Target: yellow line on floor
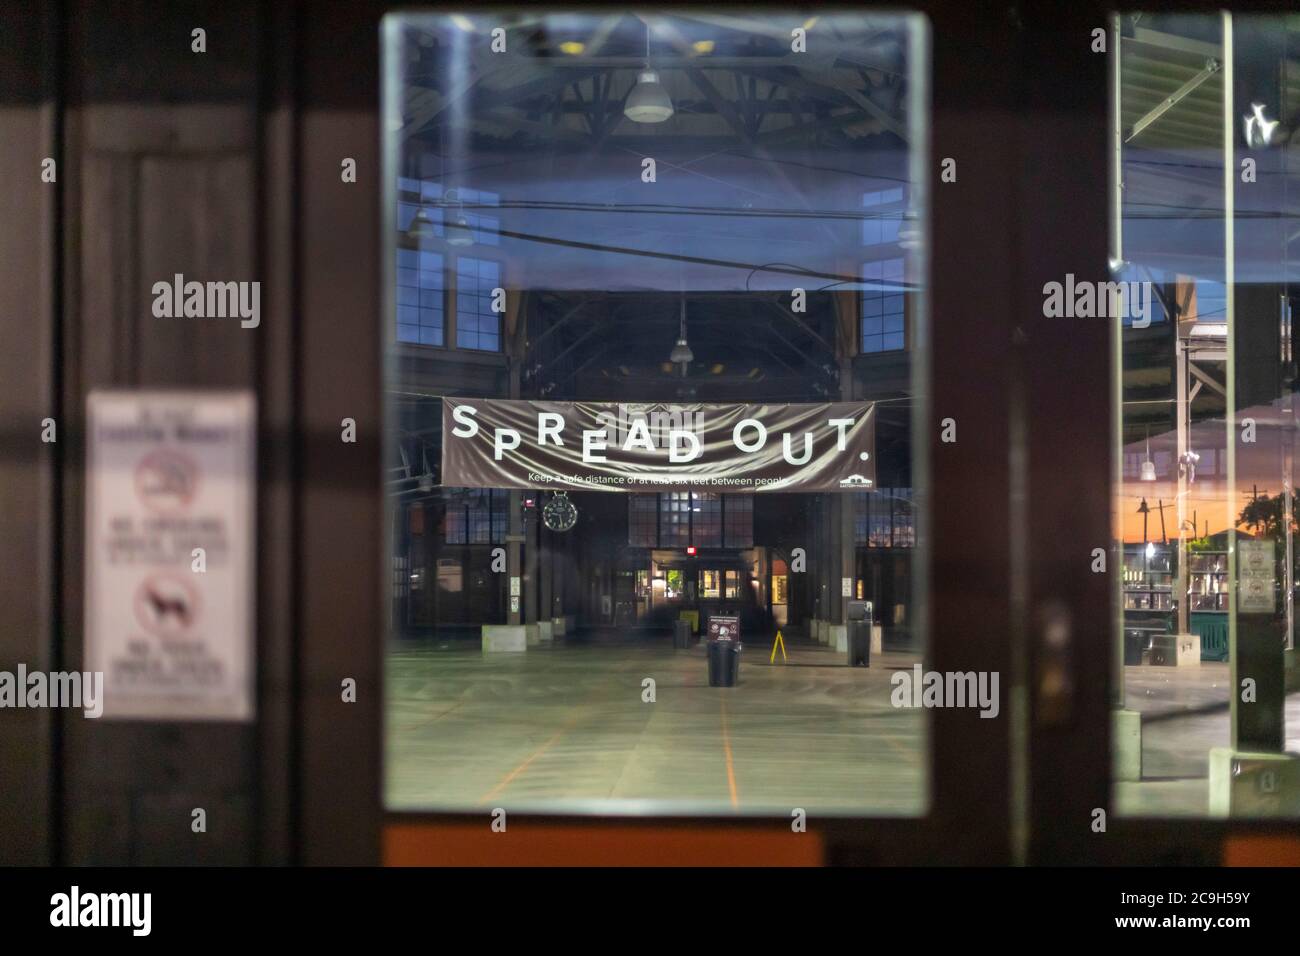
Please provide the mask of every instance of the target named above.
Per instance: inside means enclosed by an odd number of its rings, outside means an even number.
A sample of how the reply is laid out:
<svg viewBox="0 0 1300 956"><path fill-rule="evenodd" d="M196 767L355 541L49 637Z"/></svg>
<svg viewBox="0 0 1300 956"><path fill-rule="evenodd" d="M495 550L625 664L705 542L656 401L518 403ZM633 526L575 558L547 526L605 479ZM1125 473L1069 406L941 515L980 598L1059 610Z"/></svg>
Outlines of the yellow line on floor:
<svg viewBox="0 0 1300 956"><path fill-rule="evenodd" d="M521 763L512 770L495 786L478 800L480 804L486 803L507 787L513 780L527 770L530 765L571 729L573 725L577 720L577 716L571 716L569 720L535 751Z"/></svg>
<svg viewBox="0 0 1300 956"><path fill-rule="evenodd" d="M576 706L564 724L545 742L527 758L512 770L495 786L478 800L479 804L486 803L507 787L512 781L525 772L532 763L545 752L558 740L571 730L587 713L591 709L590 705L596 696L597 689L593 688L582 702ZM620 676L629 670L641 666L634 660L621 667L615 676Z"/></svg>
<svg viewBox="0 0 1300 956"><path fill-rule="evenodd" d="M733 756L730 739L728 713L725 695L721 699L721 712L724 750L731 805L737 809L739 804L735 775Z"/></svg>

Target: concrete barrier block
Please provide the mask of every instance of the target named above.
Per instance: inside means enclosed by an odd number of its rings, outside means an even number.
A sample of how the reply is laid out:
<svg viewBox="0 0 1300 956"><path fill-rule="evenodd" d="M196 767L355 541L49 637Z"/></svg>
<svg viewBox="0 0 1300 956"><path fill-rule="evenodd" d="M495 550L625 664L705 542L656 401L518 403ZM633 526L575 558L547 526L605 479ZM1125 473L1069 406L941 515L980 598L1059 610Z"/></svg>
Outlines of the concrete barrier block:
<svg viewBox="0 0 1300 956"><path fill-rule="evenodd" d="M870 647L870 653L873 658L879 655L883 652L883 625L874 624L871 626Z"/></svg>
<svg viewBox="0 0 1300 956"><path fill-rule="evenodd" d="M1209 752L1209 815L1213 817L1294 817L1300 809L1300 761L1293 753L1257 753L1238 751L1228 747L1214 747Z"/></svg>
<svg viewBox="0 0 1300 956"><path fill-rule="evenodd" d="M524 625L527 646L534 646L540 643L540 636L539 625L535 623Z"/></svg>
<svg viewBox="0 0 1300 956"><path fill-rule="evenodd" d="M564 636L566 633L566 625L567 617L557 616L552 619L552 627L554 636Z"/></svg>
<svg viewBox="0 0 1300 956"><path fill-rule="evenodd" d="M831 624L828 628L828 643L836 652L847 653L848 647L847 625L841 624Z"/></svg>
<svg viewBox="0 0 1300 956"><path fill-rule="evenodd" d="M537 624L539 639L542 642L551 642L553 639L553 623L550 621L539 621Z"/></svg>
<svg viewBox="0 0 1300 956"><path fill-rule="evenodd" d="M526 650L527 644L527 637L524 625L482 625L482 650L487 653L504 652L522 652Z"/></svg>
<svg viewBox="0 0 1300 956"><path fill-rule="evenodd" d="M1142 771L1141 714L1136 711L1121 709L1111 711L1112 727L1112 770L1114 779L1124 781L1140 781Z"/></svg>

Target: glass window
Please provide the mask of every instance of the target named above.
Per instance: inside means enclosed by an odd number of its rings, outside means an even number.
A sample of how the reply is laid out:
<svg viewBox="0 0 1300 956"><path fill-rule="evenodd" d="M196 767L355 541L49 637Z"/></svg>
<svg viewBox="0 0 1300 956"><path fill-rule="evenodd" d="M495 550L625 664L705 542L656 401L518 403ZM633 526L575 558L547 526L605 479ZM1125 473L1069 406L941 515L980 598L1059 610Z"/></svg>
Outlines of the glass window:
<svg viewBox="0 0 1300 956"><path fill-rule="evenodd" d="M460 187L455 191L464 211L465 218L471 228L475 243L486 245L499 245L500 239L498 232L500 225L500 218L487 210L499 206L499 193Z"/></svg>
<svg viewBox="0 0 1300 956"><path fill-rule="evenodd" d="M1295 646L1297 548L1294 473L1299 433L1290 313L1296 298L1294 229L1278 226L1300 217L1300 200L1284 186L1300 174L1296 150L1270 140L1265 130L1294 113L1292 92L1300 81L1293 24L1280 17L1225 12L1212 14L1144 14L1137 32L1118 17L1111 33L1118 46L1118 109L1111 114L1112 136L1121 143L1110 196L1113 278L1148 287L1156 316L1160 299L1177 304L1177 322L1153 335L1125 314L1117 330L1122 362L1112 399L1120 410L1113 432L1117 472L1111 485L1116 615L1111 659L1115 714L1113 802L1119 814L1146 816L1295 816L1300 778L1279 770L1295 731L1294 695L1288 695L1288 659Z"/></svg>
<svg viewBox="0 0 1300 956"><path fill-rule="evenodd" d="M398 341L414 344L440 346L444 344L445 313L445 286L443 256L423 249L398 249L397 302Z"/></svg>
<svg viewBox="0 0 1300 956"><path fill-rule="evenodd" d="M773 605L788 605L788 600L787 589L788 583L788 579L787 575L781 574L775 574L771 576L771 597Z"/></svg>
<svg viewBox="0 0 1300 956"><path fill-rule="evenodd" d="M448 498L444 522L444 539L447 544L483 544L503 542L506 534L507 492L493 489L445 489L444 493Z"/></svg>
<svg viewBox="0 0 1300 956"><path fill-rule="evenodd" d="M722 545L721 495L713 493L692 493L692 520L691 543L699 547L716 548Z"/></svg>
<svg viewBox="0 0 1300 956"><path fill-rule="evenodd" d="M861 311L861 352L868 353L899 350L904 348L904 303L903 258L894 258L864 264L862 268Z"/></svg>
<svg viewBox="0 0 1300 956"><path fill-rule="evenodd" d="M500 287L500 264L494 261L461 256L456 261L456 333L457 347L487 351L501 351L501 315L492 308L495 289Z"/></svg>
<svg viewBox="0 0 1300 956"><path fill-rule="evenodd" d="M671 8L556 12L542 9L397 13L384 17L384 128L386 205L393 218L396 342L387 369L390 438L428 447L427 461L404 460L387 485L391 508L426 499L432 524L408 551L430 569L455 556L457 591L423 585L423 628L394 629L386 675L385 790L388 810L442 813L501 805L536 814L769 814L788 805L826 816L921 816L928 806L930 712L901 708L885 722L840 653L794 640L815 620L843 620L848 598L834 578L864 579L868 598L895 609L910 600L911 555L885 554L905 539L899 503L874 495L856 561L840 535L856 492L758 492L702 467L676 486L639 467L635 484L611 454L607 487L568 491L580 518L570 531L522 535L522 567L540 572L512 595L510 576L492 571L491 548L506 539L510 494L439 486L444 395L518 399L561 411L575 403L608 402L646 411L660 452L673 417L735 404L819 404L845 393L895 409L876 429L877 476L912 475L909 416L930 423L926 383L912 375L909 330L924 342L926 246L911 217L923 227L934 164L928 134L925 18L867 10L703 12ZM570 695L544 693L559 658L531 647L507 659L483 648L481 626L519 624L536 607L570 618L577 630L634 623L661 635L701 600L743 616L746 632L766 648L781 626L792 658L824 654L827 695L799 695L790 680L750 681L771 727L725 718L701 681L676 682L674 693L698 725L685 737L660 720L606 734L601 713L587 714ZM562 664L578 682L599 683L622 668L620 642L574 639L570 630ZM900 670L925 664L925 633L892 614L885 639ZM668 641L640 641L634 651L652 670L687 666ZM724 750L732 736L735 778L690 769ZM791 28L807 23L807 54L789 58ZM621 772L637 752L664 756L645 772ZM493 290L509 286L510 322L493 310ZM642 181L641 158L654 152L657 182ZM516 694L491 693L506 665ZM505 30L509 54L493 54L490 33ZM806 310L787 307L794 286L806 289ZM692 361L673 363L678 338L686 338ZM885 354L883 361L853 361L863 350ZM781 430L774 426L766 447L779 453ZM469 230L450 230L448 216L465 217ZM428 719L455 708L431 735ZM423 354L405 342L445 346ZM569 452L582 436L565 431Z"/></svg>
<svg viewBox="0 0 1300 956"><path fill-rule="evenodd" d="M657 547L658 509L658 494L628 494L628 545L635 547Z"/></svg>
<svg viewBox="0 0 1300 956"><path fill-rule="evenodd" d="M721 593L720 588L721 571L717 570L706 570L701 570L701 598L719 598Z"/></svg>
<svg viewBox="0 0 1300 956"><path fill-rule="evenodd" d="M690 543L691 492L670 492L660 495L660 547L684 547Z"/></svg>
<svg viewBox="0 0 1300 956"><path fill-rule="evenodd" d="M862 244L868 246L897 242L903 212L904 190L900 187L864 193L862 203L864 208L862 226Z"/></svg>
<svg viewBox="0 0 1300 956"><path fill-rule="evenodd" d="M731 548L748 548L753 546L753 495L726 495L724 500L725 546Z"/></svg>

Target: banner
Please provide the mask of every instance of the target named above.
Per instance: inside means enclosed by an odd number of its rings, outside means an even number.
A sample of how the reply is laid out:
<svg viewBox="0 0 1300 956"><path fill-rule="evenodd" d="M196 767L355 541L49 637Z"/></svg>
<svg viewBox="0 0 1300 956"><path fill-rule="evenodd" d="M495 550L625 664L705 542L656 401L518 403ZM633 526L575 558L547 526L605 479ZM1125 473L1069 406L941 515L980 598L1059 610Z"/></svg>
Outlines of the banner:
<svg viewBox="0 0 1300 956"><path fill-rule="evenodd" d="M441 483L445 486L519 489L594 490L625 492L700 490L730 492L871 490L875 487L875 408L870 402L808 404L688 404L570 402L444 398Z"/></svg>

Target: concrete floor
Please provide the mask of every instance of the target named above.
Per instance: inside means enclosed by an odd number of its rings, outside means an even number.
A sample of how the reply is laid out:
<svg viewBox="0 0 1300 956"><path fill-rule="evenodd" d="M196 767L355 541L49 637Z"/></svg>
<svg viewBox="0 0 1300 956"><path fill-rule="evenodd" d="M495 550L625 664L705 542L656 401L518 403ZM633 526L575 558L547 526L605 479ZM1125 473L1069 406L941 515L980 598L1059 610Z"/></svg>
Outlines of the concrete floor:
<svg viewBox="0 0 1300 956"><path fill-rule="evenodd" d="M822 814L915 815L926 809L926 721L923 711L891 707L889 677L895 667L911 668L917 656L887 651L865 669L845 666L844 656L817 645L788 642L789 663L768 665L770 646L745 644L738 688L709 688L704 647L674 651L669 636L640 637L603 633L532 648L525 653L486 655L466 642L404 644L388 657L386 803L391 809L489 809L682 814L746 812L789 815L795 807ZM642 680L655 680L656 702L642 702Z"/></svg>
<svg viewBox="0 0 1300 956"><path fill-rule="evenodd" d="M1210 748L1230 745L1229 706L1229 665L1225 662L1202 662L1199 666L1178 668L1131 666L1125 668L1126 707L1142 713L1143 779L1139 782L1114 782L1114 805L1120 814L1150 816L1205 816L1208 812L1208 759ZM1290 694L1285 704L1285 727L1300 732L1300 694ZM1300 737L1287 740L1287 750L1300 751Z"/></svg>
<svg viewBox="0 0 1300 956"><path fill-rule="evenodd" d="M577 813L755 813L787 815L796 807L823 814L917 815L927 806L926 764L928 723L924 711L891 707L889 677L895 668L909 669L919 658L913 653L885 652L867 669L845 667L843 655L816 644L788 641L789 663L769 665L770 645L746 644L738 689L708 688L704 649L673 650L669 636L630 635L612 631L586 633L518 654L483 655L473 639L404 642L387 657L386 802L391 809L418 810L490 808ZM1207 661L1194 668L1127 667L1126 705L1143 713L1143 781L1114 783L1114 806L1121 815L1204 816L1208 809L1208 755L1211 747L1228 745L1228 664ZM1300 693L1287 697L1286 726L1300 729ZM642 702L642 680L655 679L656 703ZM1299 739L1288 741L1288 750L1300 750Z"/></svg>

